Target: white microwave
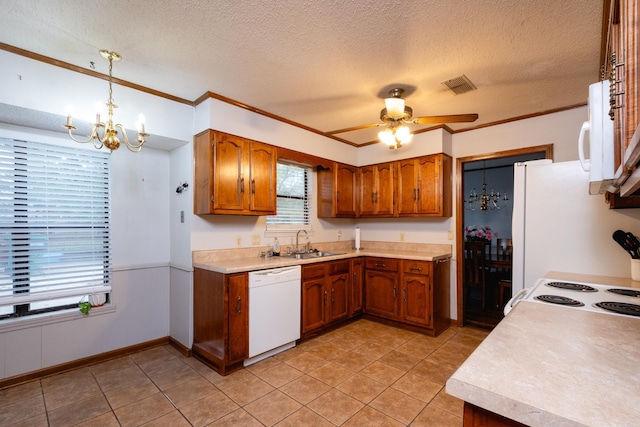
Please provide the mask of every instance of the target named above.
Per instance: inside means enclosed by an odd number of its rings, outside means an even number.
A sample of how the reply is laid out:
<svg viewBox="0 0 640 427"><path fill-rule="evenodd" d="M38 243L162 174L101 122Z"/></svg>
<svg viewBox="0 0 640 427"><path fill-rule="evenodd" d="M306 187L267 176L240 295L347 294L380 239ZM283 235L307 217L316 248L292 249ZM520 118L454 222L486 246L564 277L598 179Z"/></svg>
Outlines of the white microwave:
<svg viewBox="0 0 640 427"><path fill-rule="evenodd" d="M578 149L580 162L584 170L589 173L589 194L594 195L603 194L607 191L614 192L619 191L613 185L615 179L613 122L609 115L609 100L610 82L606 80L589 85L588 111L589 120L583 123L578 140ZM585 136L588 132L588 157L585 153Z"/></svg>

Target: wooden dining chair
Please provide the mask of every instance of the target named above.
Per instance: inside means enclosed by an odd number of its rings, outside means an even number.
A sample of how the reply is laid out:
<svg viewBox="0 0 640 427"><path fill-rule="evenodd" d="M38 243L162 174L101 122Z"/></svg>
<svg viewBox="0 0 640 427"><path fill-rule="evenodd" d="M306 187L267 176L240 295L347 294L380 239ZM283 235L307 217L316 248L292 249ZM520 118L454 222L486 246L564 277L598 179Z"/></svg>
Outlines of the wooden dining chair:
<svg viewBox="0 0 640 427"><path fill-rule="evenodd" d="M484 309L486 304L485 297L486 292L485 267L485 243L481 241L470 241L465 243L464 250L465 254L464 261L464 268L465 274L464 276L465 288L479 288L481 293L482 308Z"/></svg>
<svg viewBox="0 0 640 427"><path fill-rule="evenodd" d="M496 240L497 244L497 255L498 259L509 260L513 257L512 256L513 250L512 239L503 238L499 238Z"/></svg>

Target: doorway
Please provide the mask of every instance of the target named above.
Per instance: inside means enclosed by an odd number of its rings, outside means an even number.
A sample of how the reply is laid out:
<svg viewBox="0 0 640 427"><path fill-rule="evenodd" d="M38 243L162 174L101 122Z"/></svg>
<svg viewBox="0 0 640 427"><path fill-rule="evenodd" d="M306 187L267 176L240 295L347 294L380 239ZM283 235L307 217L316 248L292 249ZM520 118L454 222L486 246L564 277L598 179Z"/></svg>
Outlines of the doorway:
<svg viewBox="0 0 640 427"><path fill-rule="evenodd" d="M552 158L552 145L539 146L466 157L457 159L456 174L457 189L456 212L456 255L458 260L457 267L457 310L459 326L470 325L491 329L503 318L502 310L505 303L511 296L511 266L510 253L507 246L511 238L511 226L513 203L513 163L546 158Z"/></svg>

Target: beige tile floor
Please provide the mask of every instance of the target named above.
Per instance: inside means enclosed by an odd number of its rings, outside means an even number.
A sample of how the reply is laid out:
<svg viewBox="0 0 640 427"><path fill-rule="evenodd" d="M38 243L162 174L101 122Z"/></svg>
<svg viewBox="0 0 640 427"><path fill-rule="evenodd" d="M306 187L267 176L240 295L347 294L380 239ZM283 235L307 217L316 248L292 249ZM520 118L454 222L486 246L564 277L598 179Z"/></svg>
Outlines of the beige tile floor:
<svg viewBox="0 0 640 427"><path fill-rule="evenodd" d="M476 329L452 327L434 338L365 320L360 320L306 342L294 348L224 377L218 374L194 358L185 358L169 345L157 347L127 356L0 390L0 426L66 426L79 425L102 426L297 426L462 426L463 402L444 392L445 381L485 337L488 332Z"/></svg>

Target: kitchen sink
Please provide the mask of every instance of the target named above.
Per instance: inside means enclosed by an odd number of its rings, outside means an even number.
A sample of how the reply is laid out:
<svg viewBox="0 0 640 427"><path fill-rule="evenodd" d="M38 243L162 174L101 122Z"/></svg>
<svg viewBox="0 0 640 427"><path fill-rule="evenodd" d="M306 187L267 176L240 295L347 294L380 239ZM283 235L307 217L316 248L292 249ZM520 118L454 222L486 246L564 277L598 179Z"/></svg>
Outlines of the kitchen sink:
<svg viewBox="0 0 640 427"><path fill-rule="evenodd" d="M282 254L281 256L290 258L299 259L312 259L346 254L343 252L339 252L317 251L312 252L302 253Z"/></svg>

